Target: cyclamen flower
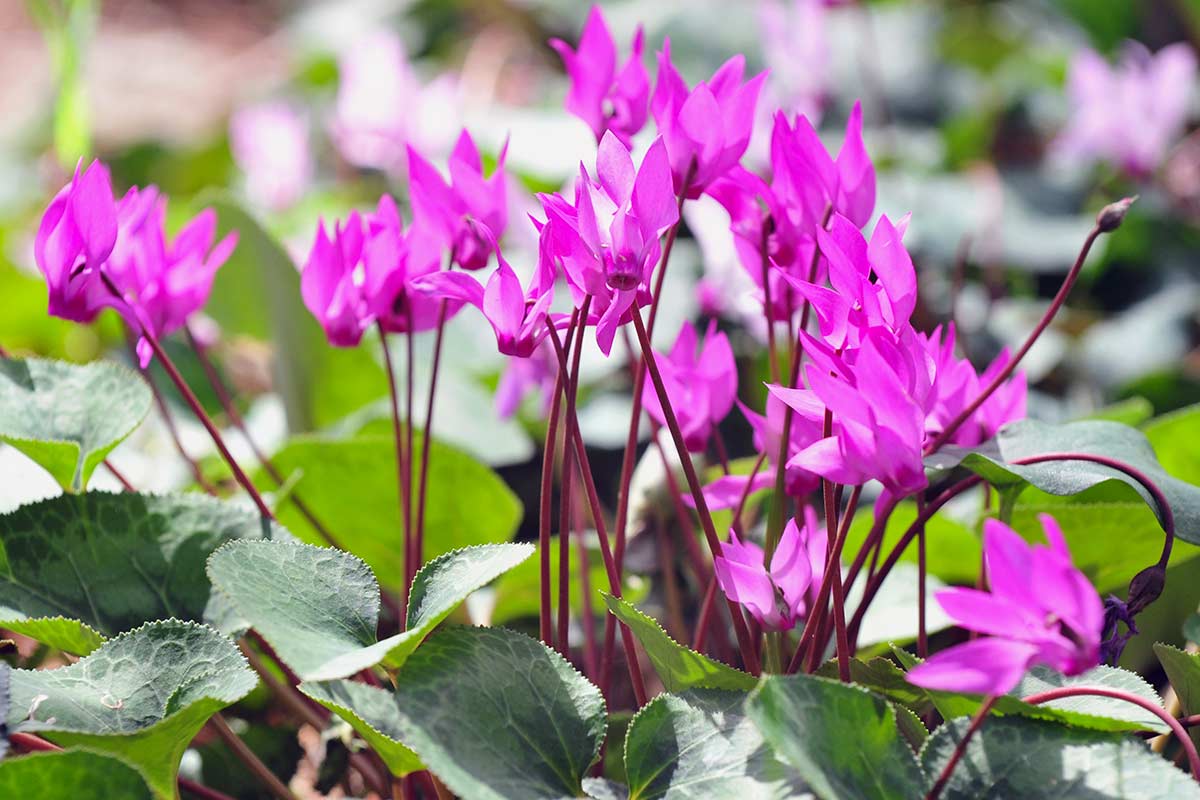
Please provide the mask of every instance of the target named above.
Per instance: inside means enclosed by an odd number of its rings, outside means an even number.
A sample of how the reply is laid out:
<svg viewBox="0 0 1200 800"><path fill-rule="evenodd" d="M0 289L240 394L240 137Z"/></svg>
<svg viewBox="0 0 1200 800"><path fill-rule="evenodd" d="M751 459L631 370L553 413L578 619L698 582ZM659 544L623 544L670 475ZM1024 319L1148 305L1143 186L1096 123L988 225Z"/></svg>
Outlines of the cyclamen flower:
<svg viewBox="0 0 1200 800"><path fill-rule="evenodd" d="M783 108L814 118L819 116L829 88L831 61L824 0L768 0L759 9L759 30L762 36L764 57L771 71L765 92L772 100L770 108Z"/></svg>
<svg viewBox="0 0 1200 800"><path fill-rule="evenodd" d="M576 184L574 206L558 195L541 196L551 229L542 241L554 259L562 262L577 308L587 296L592 297L588 323L595 322L597 343L606 355L610 352L615 334L634 302L649 302L648 280L661 255L660 236L678 220L677 198L673 195L667 152L660 138L652 144L636 172L628 149L612 133L606 133L598 148L596 181L591 178L581 163L581 175Z"/></svg>
<svg viewBox="0 0 1200 800"><path fill-rule="evenodd" d="M273 210L287 209L299 200L312 180L313 167L306 122L294 108L284 102L269 102L240 109L230 120L229 142L233 157L245 175L247 193L253 202Z"/></svg>
<svg viewBox="0 0 1200 800"><path fill-rule="evenodd" d="M688 198L698 198L711 182L721 177L740 160L750 141L758 97L767 73L761 73L744 83L745 59L740 54L731 58L715 72L711 79L689 90L671 62L669 38L658 55L659 73L651 104L651 110L669 155L676 194L686 190Z"/></svg>
<svg viewBox="0 0 1200 800"><path fill-rule="evenodd" d="M332 238L327 234L324 221L319 221L314 244L301 272L301 294L305 305L321 325L329 342L336 347L352 347L357 345L371 321L363 291L364 278L361 261L364 234L362 220L358 212L352 212L346 220L335 222Z"/></svg>
<svg viewBox="0 0 1200 800"><path fill-rule="evenodd" d="M1085 576L1073 566L1061 531L1052 516L1040 515L1047 545L1030 545L1005 524L991 518L984 523L984 546L989 592L966 588L951 588L937 593L938 603L959 626L987 635L937 653L907 673L909 682L929 689L996 695L1011 691L1031 666L1042 663L1066 675L1078 675L1098 665L1104 610L1098 593Z"/></svg>
<svg viewBox="0 0 1200 800"><path fill-rule="evenodd" d="M549 44L561 57L571 82L565 105L567 110L588 124L599 142L607 131L612 131L622 143L629 147L633 136L642 129L648 117L649 77L642 60L643 46L643 31L640 24L634 35L629 58L618 74L616 70L616 47L599 6L593 6L582 30L577 51L560 39L551 39Z"/></svg>
<svg viewBox="0 0 1200 800"><path fill-rule="evenodd" d="M729 541L722 544L721 554L714 559L715 576L722 590L729 598L745 607L765 629L775 631L791 630L804 617L813 601L825 568L826 536L816 530L817 520L810 506L805 508L805 526L801 529L793 519L786 525L768 567L765 563L764 550L754 543L740 541L732 530Z"/></svg>
<svg viewBox="0 0 1200 800"><path fill-rule="evenodd" d="M464 128L449 159L451 183L447 184L440 173L412 147L408 149L410 188L415 222L438 234L450 252L452 261L468 271L486 267L492 248L492 242L502 236L507 223L507 176L504 170L505 148L501 150L496 168L490 177L485 178L479 153L469 134Z"/></svg>
<svg viewBox="0 0 1200 800"><path fill-rule="evenodd" d="M927 404L926 437L936 436L1006 367L1011 357L1006 347L980 375L968 360L955 355L955 329L952 323L944 330L939 326L929 337L917 334L934 363L935 378L931 400ZM1018 372L1000 386L954 434L948 442L969 448L988 440L1007 422L1025 417L1027 386L1025 372Z"/></svg>
<svg viewBox="0 0 1200 800"><path fill-rule="evenodd" d="M729 414L736 398L737 384L737 368L726 334L717 332L715 320L710 322L703 341L699 343L695 327L689 321L683 324L670 353L666 358L655 356L667 393L680 425L688 451L699 452L705 449L715 426ZM643 405L649 415L661 425L666 426L666 419L654 387L647 384L643 388Z"/></svg>
<svg viewBox="0 0 1200 800"><path fill-rule="evenodd" d="M1185 43L1172 44L1152 55L1142 44L1131 41L1126 46L1118 63L1112 67L1098 53L1085 49L1076 54L1070 64L1066 90L1072 111L1067 126L1054 144L1056 152L1065 158L1086 162L1103 160L1136 177L1145 177L1157 168L1184 127L1195 82L1197 65L1194 51Z"/></svg>

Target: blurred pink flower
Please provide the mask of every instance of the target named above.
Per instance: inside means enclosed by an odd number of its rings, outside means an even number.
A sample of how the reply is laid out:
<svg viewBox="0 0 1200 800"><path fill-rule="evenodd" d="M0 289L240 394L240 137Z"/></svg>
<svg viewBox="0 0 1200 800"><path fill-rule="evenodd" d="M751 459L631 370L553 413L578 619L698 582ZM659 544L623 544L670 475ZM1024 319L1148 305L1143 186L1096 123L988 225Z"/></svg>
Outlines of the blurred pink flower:
<svg viewBox="0 0 1200 800"><path fill-rule="evenodd" d="M541 406L540 413L544 416L549 412L555 381L558 371L558 362L551 345L543 339L541 343L528 358L518 357L509 357L496 390L495 407L500 419L507 419L515 414L525 396L535 391L541 394Z"/></svg>
<svg viewBox="0 0 1200 800"><path fill-rule="evenodd" d="M245 176L247 194L253 202L273 210L283 210L295 204L308 188L313 176L313 163L309 146L307 122L295 108L284 102L272 101L239 109L231 118L229 135L232 154Z"/></svg>
<svg viewBox="0 0 1200 800"><path fill-rule="evenodd" d="M959 626L987 635L940 652L908 672L908 682L930 689L996 695L1011 692L1031 666L1042 663L1066 675L1078 675L1098 665L1104 610L1098 593L1085 576L1073 566L1061 530L1050 515L1039 516L1048 545L1030 545L1005 524L992 518L984 522L984 552L990 593L968 588L952 588L937 593L938 603Z"/></svg>
<svg viewBox="0 0 1200 800"><path fill-rule="evenodd" d="M549 44L561 56L571 84L566 100L566 109L589 125L599 143L606 131L612 131L628 148L634 135L643 128L648 116L649 76L642 61L643 45L643 32L640 25L633 37L630 56L618 73L616 68L617 50L599 6L593 6L582 29L577 51L560 39L551 39Z"/></svg>
<svg viewBox="0 0 1200 800"><path fill-rule="evenodd" d="M798 113L818 121L829 89L831 56L826 25L826 2L822 0L768 0L759 6L759 29L762 35L763 52L769 71L769 77L764 94L770 101L768 115L782 108L789 114Z"/></svg>
<svg viewBox="0 0 1200 800"><path fill-rule="evenodd" d="M1152 55L1141 43L1129 41L1117 64L1112 66L1100 55L1089 49L1080 50L1073 58L1068 71L1067 94L1071 110L1067 125L1054 144L1054 151L1061 157L1086 163L1100 159L1136 177L1144 177L1154 172L1184 128L1195 83L1197 63L1194 51L1185 43L1172 44Z"/></svg>
<svg viewBox="0 0 1200 800"><path fill-rule="evenodd" d="M671 405L678 419L688 451L699 452L705 449L714 429L732 410L737 394L737 369L732 350L725 334L717 331L715 320L710 322L703 341L698 341L696 329L689 321L684 323L668 356L655 355ZM643 388L643 405L647 413L661 425L666 426L666 419L653 386L646 384Z"/></svg>

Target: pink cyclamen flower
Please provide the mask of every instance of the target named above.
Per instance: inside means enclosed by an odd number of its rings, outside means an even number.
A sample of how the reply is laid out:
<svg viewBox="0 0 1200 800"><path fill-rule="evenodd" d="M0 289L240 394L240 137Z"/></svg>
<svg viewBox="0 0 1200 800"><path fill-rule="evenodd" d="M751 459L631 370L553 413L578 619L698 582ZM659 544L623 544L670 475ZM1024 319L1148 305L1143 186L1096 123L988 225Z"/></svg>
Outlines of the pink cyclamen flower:
<svg viewBox="0 0 1200 800"><path fill-rule="evenodd" d="M1052 517L1042 514L1040 518L1048 545L1030 545L1005 524L991 518L985 522L984 545L989 592L966 588L951 588L937 593L938 603L958 625L986 636L941 651L908 672L908 680L915 685L938 690L996 695L1011 692L1031 666L1042 663L1066 675L1078 675L1098 665L1104 614L1103 605L1094 587L1073 564L1060 529Z"/></svg>
<svg viewBox="0 0 1200 800"><path fill-rule="evenodd" d="M450 183L412 147L408 148L410 186L414 220L439 236L451 254L451 260L467 270L477 270L487 265L494 241L502 236L507 223L507 176L504 169L506 147L501 150L496 168L490 177L484 177L480 155L469 133L464 128L449 159Z"/></svg>
<svg viewBox="0 0 1200 800"><path fill-rule="evenodd" d="M636 171L629 151L611 132L600 141L597 159L597 180L593 180L581 163L581 175L576 184L574 206L559 195L541 196L550 229L543 241L555 260L562 262L576 306L581 306L585 297L592 297L588 321L596 324L597 343L606 355L610 352L617 328L627 319L631 305L649 301L648 281L661 253L660 236L678 220L678 206L672 189L670 167L662 140L655 140Z"/></svg>
<svg viewBox="0 0 1200 800"><path fill-rule="evenodd" d="M815 598L812 590L818 588L825 564L825 533L816 531L816 518L810 507L806 507L804 528L798 527L794 519L788 522L768 565L762 548L752 542L742 542L732 530L729 541L722 544L721 554L713 560L717 582L727 597L745 607L765 629L775 631L791 630L804 616Z"/></svg>
<svg viewBox="0 0 1200 800"><path fill-rule="evenodd" d="M543 417L548 414L554 398L554 390L559 368L558 360L550 343L543 339L540 345L527 357L510 356L497 386L494 401L496 412L501 419L510 418L516 413L526 395L536 392L540 395L540 412Z"/></svg>
<svg viewBox="0 0 1200 800"><path fill-rule="evenodd" d="M944 330L940 327L927 337L923 334L917 334L933 361L935 378L927 407L926 427L927 439L936 436L1008 365L1011 356L1006 347L980 375L967 359L958 357L955 352L956 332L952 323ZM973 447L989 439L1007 422L1024 418L1026 410L1027 386L1025 372L1017 372L1000 386L965 423L959 427L949 441L959 446Z"/></svg>
<svg viewBox="0 0 1200 800"><path fill-rule="evenodd" d="M565 103L566 109L589 125L599 142L607 131L612 131L628 148L634 135L643 128L648 116L649 76L642 61L643 45L643 30L639 24L633 38L630 57L618 73L616 67L617 53L615 44L599 7L593 5L581 33L578 48L574 50L562 40L552 38L549 43L562 59L571 84Z"/></svg>
<svg viewBox="0 0 1200 800"><path fill-rule="evenodd" d="M659 73L651 104L651 110L669 155L676 193L686 191L689 198L697 198L711 182L719 178L739 162L749 143L753 127L755 110L766 73L761 73L744 83L745 59L740 55L734 56L718 69L709 81L700 83L690 90L671 62L669 38L658 55Z"/></svg>
<svg viewBox="0 0 1200 800"><path fill-rule="evenodd" d="M831 58L824 0L768 0L759 9L759 27L762 37L764 55L770 71L766 92L772 99L771 109L784 108L793 113L797 112L818 119L829 89Z"/></svg>
<svg viewBox="0 0 1200 800"><path fill-rule="evenodd" d="M313 162L309 146L307 123L302 115L288 103L274 101L241 108L230 119L229 141L233 157L245 175L247 193L252 201L269 209L282 210L294 205L302 196L312 180Z"/></svg>
<svg viewBox="0 0 1200 800"><path fill-rule="evenodd" d="M301 293L304 304L321 325L330 344L340 347L352 347L357 345L371 320L363 290L364 277L361 261L364 233L361 215L353 211L345 221L335 221L332 237L327 234L324 221L319 222L313 246L301 272Z"/></svg>
<svg viewBox="0 0 1200 800"><path fill-rule="evenodd" d="M1195 82L1197 66L1195 54L1186 43L1171 44L1152 55L1142 44L1130 41L1126 46L1117 65L1111 65L1100 55L1088 49L1079 51L1071 61L1067 82L1067 94L1071 109L1068 124L1055 143L1055 151L1066 159L1087 162L1102 160L1136 177L1145 177L1157 168L1184 127Z"/></svg>
<svg viewBox="0 0 1200 800"><path fill-rule="evenodd" d="M733 353L726 335L717 331L715 319L709 325L703 341L699 343L695 327L689 321L683 324L670 353L666 358L654 354L671 404L677 417L688 449L696 453L705 449L714 429L731 411L736 398L737 384L737 371ZM648 414L661 425L666 425L665 416L653 386L645 385L643 393L643 404Z"/></svg>
<svg viewBox="0 0 1200 800"><path fill-rule="evenodd" d="M49 314L78 322L91 322L108 303L109 292L99 281L97 271L109 256L116 242L118 229L117 208L107 167L99 161L94 161L81 173L79 164L72 179L53 199L43 215L35 240L35 259L46 280L49 291Z"/></svg>

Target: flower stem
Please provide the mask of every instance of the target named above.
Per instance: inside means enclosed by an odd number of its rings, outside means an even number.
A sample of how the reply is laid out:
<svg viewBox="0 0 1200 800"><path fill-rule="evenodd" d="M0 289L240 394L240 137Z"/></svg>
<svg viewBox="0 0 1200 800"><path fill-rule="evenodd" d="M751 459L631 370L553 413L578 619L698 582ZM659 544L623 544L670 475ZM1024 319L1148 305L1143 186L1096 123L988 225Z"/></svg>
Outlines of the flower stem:
<svg viewBox="0 0 1200 800"><path fill-rule="evenodd" d="M295 800L295 797L282 782L257 756L230 727L222 715L218 713L211 717L208 724L230 751L270 793L280 800Z"/></svg>
<svg viewBox="0 0 1200 800"><path fill-rule="evenodd" d="M1021 701L1035 705L1063 698L1082 696L1098 696L1121 700L1134 704L1155 715L1167 725L1179 740L1181 746L1186 754L1193 777L1200 782L1200 757L1195 746L1183 725L1161 706L1145 698L1129 692L1107 687L1069 686L1052 689L1024 697Z"/></svg>
<svg viewBox="0 0 1200 800"><path fill-rule="evenodd" d="M573 448L564 445L560 496L559 555L557 639L558 648L564 657L569 659L570 573L570 541L574 524L573 508L575 489L573 478L574 465ZM569 364L570 369L563 388L567 394L567 406L569 410L565 423L565 442L571 442L577 422L573 410L577 401L578 381L584 331L581 324L565 336L564 350L573 351Z"/></svg>
<svg viewBox="0 0 1200 800"><path fill-rule="evenodd" d="M539 557L540 561L539 626L539 636L544 645L553 646L551 615L551 567L550 560L554 455L557 444L560 412L564 402L561 397L563 385L566 377L561 368L556 374L543 452L539 502ZM568 330L573 330L578 318L577 309L572 316ZM552 331L554 323L547 314L546 324Z"/></svg>
<svg viewBox="0 0 1200 800"><path fill-rule="evenodd" d="M431 373L424 423L424 433L418 477L417 501L414 548L419 561L423 556L424 550L424 528L429 465L431 454L433 434L433 420L435 400L447 313L447 301L443 299L439 307L433 351Z"/></svg>
<svg viewBox="0 0 1200 800"><path fill-rule="evenodd" d="M924 660L928 655L928 642L926 620L926 580L927 572L926 549L926 526L923 522L918 529L917 539L918 543L918 621L917 656ZM918 516L924 503L923 495L919 493L917 497Z"/></svg>
<svg viewBox="0 0 1200 800"><path fill-rule="evenodd" d="M413 523L413 459L415 454L414 423L415 359L414 327L411 307L406 307L406 332L405 336L406 352L405 412L405 450L404 475L405 517L404 524L409 551L406 559L407 565L404 587L404 595L408 596L413 578L419 568L423 555L419 548ZM423 440L427 440L430 432L426 430Z"/></svg>
<svg viewBox="0 0 1200 800"><path fill-rule="evenodd" d="M382 325L378 323L377 327L382 348L389 385L389 392L393 426L393 432L397 463L397 489L403 530L401 572L403 589L400 594L400 604L401 616L398 621L402 629L406 627L407 619L408 577L412 552L409 508L411 497L406 491L405 469L406 455L405 443L400 412L400 401L393 361L389 347L387 334Z"/></svg>
<svg viewBox="0 0 1200 800"><path fill-rule="evenodd" d="M649 373L665 417L693 497L709 548L714 558L721 554L721 544L714 527L694 464L684 442L681 430L653 355L648 332L642 318L640 310L635 303L632 308L632 318L642 351L642 361ZM726 597L744 665L754 675L760 671L758 658L753 646L740 606L733 600Z"/></svg>
<svg viewBox="0 0 1200 800"><path fill-rule="evenodd" d="M925 800L937 800L947 784L955 768L965 753L968 743L982 725L984 720L997 700L997 696L988 696L976 712L962 738L957 744L955 748L934 785L926 795Z"/></svg>

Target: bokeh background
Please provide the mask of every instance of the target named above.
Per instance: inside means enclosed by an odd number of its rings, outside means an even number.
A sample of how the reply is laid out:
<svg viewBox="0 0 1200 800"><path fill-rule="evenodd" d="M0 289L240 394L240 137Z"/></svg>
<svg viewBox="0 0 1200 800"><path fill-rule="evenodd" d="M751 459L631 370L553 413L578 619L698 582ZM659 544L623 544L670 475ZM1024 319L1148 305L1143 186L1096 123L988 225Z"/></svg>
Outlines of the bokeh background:
<svg viewBox="0 0 1200 800"><path fill-rule="evenodd" d="M536 209L534 192L559 190L596 151L589 129L561 108L567 82L548 37L574 42L590 6L562 0L236 2L232 0L0 0L0 343L9 351L83 361L106 357L129 361L126 339L115 314L86 327L51 318L31 250L39 215L81 157L101 157L111 166L117 188L154 183L171 196L170 219L180 222L208 205L242 237L238 249L219 274L204 325L223 373L235 388L255 437L271 451L301 431L351 437L388 430L387 384L377 340L352 350L330 349L300 302L296 268L311 244L316 224L374 204L382 191L405 197L402 171L360 168L338 132L338 98L357 53L362 96L378 98L376 112L402 119L406 138L440 161L464 124L492 161L507 138L514 189L505 252L518 271L532 269L535 237L524 213ZM808 113L835 148L853 102L863 102L867 145L879 172L878 212L913 215L906 239L922 281L917 320L924 329L955 319L963 345L979 365L1024 339L1066 274L1100 206L1130 193L1142 196L1117 234L1100 240L1065 310L1027 358L1032 415L1055 421L1099 414L1137 424L1200 401L1200 135L1189 134L1197 97L1190 77L1161 89L1184 94L1185 118L1147 170L1069 153L1057 142L1076 114L1066 90L1071 61L1087 48L1115 60L1136 40L1150 50L1200 42L1200 1L1188 0L1038 0L829 3L628 0L602 4L622 53L639 23L645 27L647 67L666 34L684 77L694 82L740 51L753 69L770 69L766 103ZM451 323L434 430L437 437L497 469L527 507L537 491L540 401L531 396L516 416L501 418L492 394L506 366L479 315L463 313ZM669 343L682 320L699 313L698 282L717 288L721 315L741 358L743 399L761 404L762 332L739 300L744 284L723 210L707 201L691 205L669 276L668 299L657 332ZM581 423L606 487L614 483L630 407L623 364L588 353ZM114 453L113 460L139 488L165 490L189 486L191 476L157 415ZM1178 622L1196 609L1200 572L1193 561L1174 568L1168 595L1146 618L1147 639L1182 640ZM0 509L55 492L54 484L14 451L0 445ZM219 478L221 469L202 428L175 414L183 445ZM1200 442L1183 442L1164 459L1180 477L1200 483ZM199 366L181 341L171 351L202 391ZM726 434L734 451L750 447L745 423L731 417ZM761 164L769 128L766 108L747 161ZM430 340L417 337L417 385L427 380ZM288 121L279 128L243 115L266 108ZM211 412L220 416L215 397L200 391ZM378 53L401 53L398 66ZM652 462L642 483L654 484Z"/></svg>

